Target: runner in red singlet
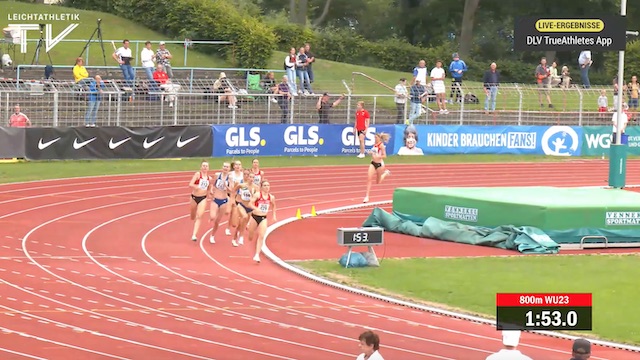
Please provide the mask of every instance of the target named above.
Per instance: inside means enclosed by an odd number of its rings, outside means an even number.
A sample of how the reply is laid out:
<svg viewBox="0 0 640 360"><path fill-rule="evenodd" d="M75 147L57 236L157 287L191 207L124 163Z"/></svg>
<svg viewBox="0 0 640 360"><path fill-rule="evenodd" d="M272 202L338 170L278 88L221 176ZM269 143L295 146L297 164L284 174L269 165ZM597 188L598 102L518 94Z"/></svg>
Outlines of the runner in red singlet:
<svg viewBox="0 0 640 360"><path fill-rule="evenodd" d="M191 194L190 209L190 217L194 224L192 238L193 241L197 241L197 234L200 227L201 218L206 209L206 199L211 186L211 177L209 174L208 176L209 166L208 162L202 161L200 171L195 173L192 177L189 185L192 190Z"/></svg>
<svg viewBox="0 0 640 360"><path fill-rule="evenodd" d="M364 109L364 102L360 100L357 104L357 108L355 116L356 120L354 127L354 135L358 138L359 142L360 152L357 158L365 158L365 142L366 132L369 126L370 120L370 116L367 110Z"/></svg>
<svg viewBox="0 0 640 360"><path fill-rule="evenodd" d="M268 224L267 215L270 208L272 209L272 220L277 222L276 211L276 202L275 196L270 193L270 183L265 178L260 185L260 191L257 191L253 196L251 201L248 205L253 209L248 227L249 236L249 240L252 241L257 238L255 255L252 259L259 263L260 261L260 253L264 243L264 239Z"/></svg>
<svg viewBox="0 0 640 360"><path fill-rule="evenodd" d="M371 185L375 177L376 184L380 184L391 172L385 167L384 160L387 157L385 143L389 141L390 135L385 133L377 133L375 136L375 144L371 151L372 160L369 166L366 190L366 195L362 203L367 203L369 200Z"/></svg>
<svg viewBox="0 0 640 360"><path fill-rule="evenodd" d="M265 176L264 171L260 170L259 161L256 157L252 162L252 166L253 182L255 185L259 187L261 183L262 179Z"/></svg>

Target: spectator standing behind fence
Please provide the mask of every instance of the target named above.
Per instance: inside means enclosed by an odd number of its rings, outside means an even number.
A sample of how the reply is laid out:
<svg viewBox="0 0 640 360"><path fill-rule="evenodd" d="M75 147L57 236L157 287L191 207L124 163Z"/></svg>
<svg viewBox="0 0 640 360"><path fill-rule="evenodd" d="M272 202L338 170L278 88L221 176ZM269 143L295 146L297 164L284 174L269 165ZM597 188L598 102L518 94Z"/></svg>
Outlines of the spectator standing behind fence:
<svg viewBox="0 0 640 360"><path fill-rule="evenodd" d="M173 78L172 68L171 67L170 60L172 56L169 50L166 49L165 41L161 41L159 44L159 49L155 52L156 64L162 65L164 70L167 74L169 78Z"/></svg>
<svg viewBox="0 0 640 360"><path fill-rule="evenodd" d="M442 61L436 60L436 66L432 70L430 74L432 86L436 97L436 102L439 109L439 114L448 114L449 112L446 108L446 98L445 79L446 75L445 71L442 67Z"/></svg>
<svg viewBox="0 0 640 360"><path fill-rule="evenodd" d="M305 52L304 47L301 47L297 56L296 67L296 74L300 81L300 86L298 89L298 93L306 95L314 94L310 84L309 75L307 70L308 64L308 58Z"/></svg>
<svg viewBox="0 0 640 360"><path fill-rule="evenodd" d="M84 67L84 62L82 57L78 57L72 71L73 71L74 80L77 86L85 86L89 84L92 80L89 76L88 70Z"/></svg>
<svg viewBox="0 0 640 360"><path fill-rule="evenodd" d="M315 57L313 53L311 52L310 43L305 43L305 52L308 58L308 63L307 70L309 77L310 83L314 82L313 64L315 61Z"/></svg>
<svg viewBox="0 0 640 360"><path fill-rule="evenodd" d="M560 83L562 78L558 75L557 62L553 61L551 66L550 69L550 83L551 87L557 87Z"/></svg>
<svg viewBox="0 0 640 360"><path fill-rule="evenodd" d="M296 49L292 47L289 54L285 57L284 64L284 70L286 71L286 75L289 82L288 84L291 96L297 96L296 75L296 64L297 62Z"/></svg>
<svg viewBox="0 0 640 360"><path fill-rule="evenodd" d="M427 79L428 71L426 67L426 63L425 60L420 60L417 67L414 68L413 73L413 77L411 85L414 85L418 80L425 87L427 83Z"/></svg>
<svg viewBox="0 0 640 360"><path fill-rule="evenodd" d="M566 65L562 67L561 80L561 88L566 88L568 89L570 87L572 78L571 78L569 69Z"/></svg>
<svg viewBox="0 0 640 360"><path fill-rule="evenodd" d="M490 64L490 69L486 71L483 77L483 85L486 96L485 101L484 109L486 115L490 111L495 113L497 96L500 82L500 74L497 69L497 65L495 62Z"/></svg>
<svg viewBox="0 0 640 360"><path fill-rule="evenodd" d="M593 62L592 57L591 51L586 50L581 52L578 58L578 63L581 73L581 80L585 88L590 88L589 70Z"/></svg>
<svg viewBox="0 0 640 360"><path fill-rule="evenodd" d="M155 68L155 64L154 62L155 58L155 54L152 49L152 45L150 41L145 41L145 48L141 52L141 60L142 66L149 80L153 80L153 73Z"/></svg>
<svg viewBox="0 0 640 360"><path fill-rule="evenodd" d="M629 97L628 102L629 108L634 110L638 108L639 102L640 89L640 85L637 81L637 77L635 76L636 75L632 76L631 81L627 86L628 91L629 93Z"/></svg>
<svg viewBox="0 0 640 360"><path fill-rule="evenodd" d="M284 124L289 122L289 104L291 100L292 93L289 87L289 80L286 75L282 77L282 82L277 86L276 94L279 95L277 100L280 107L282 111L281 123Z"/></svg>
<svg viewBox="0 0 640 360"><path fill-rule="evenodd" d="M462 103L462 93L461 88L462 78L464 74L468 69L466 63L460 59L458 53L454 53L452 56L453 60L449 66L449 71L452 77L452 85L450 93L450 103L453 103L453 96L455 93L455 103Z"/></svg>
<svg viewBox="0 0 640 360"><path fill-rule="evenodd" d="M422 112L422 103L424 103L428 94L427 95L426 87L422 84L420 79L415 79L415 84L411 86L410 91L410 100L411 104L410 111L410 116L406 124L413 124L415 120L421 116Z"/></svg>
<svg viewBox="0 0 640 360"><path fill-rule="evenodd" d="M549 108L553 108L552 102L551 102L549 90L550 84L550 71L547 65L547 61L545 57L541 57L540 64L536 68L535 73L537 81L538 87L538 91L540 107L543 107L543 96L546 96L547 102Z"/></svg>
<svg viewBox="0 0 640 360"><path fill-rule="evenodd" d="M397 117L396 124L403 124L405 118L404 116L408 94L406 87L406 78L401 78L398 83L395 87L395 96L394 98L397 110Z"/></svg>
<svg viewBox="0 0 640 360"><path fill-rule="evenodd" d="M602 89L597 101L598 108L598 112L601 113L600 116L601 119L604 118L604 113L608 112L608 100L607 96L606 91L605 89Z"/></svg>
<svg viewBox="0 0 640 360"><path fill-rule="evenodd" d="M22 128L31 126L31 122L29 118L25 114L21 112L21 109L19 104L18 104L14 106L14 113L10 116L9 121L9 126L12 127L20 127Z"/></svg>
<svg viewBox="0 0 640 360"><path fill-rule="evenodd" d="M329 113L330 109L336 107L344 98L346 94L342 94L337 100L332 103L328 103L330 98L329 94L325 92L318 100L316 107L318 111L319 119L320 124L329 124Z"/></svg>
<svg viewBox="0 0 640 360"><path fill-rule="evenodd" d="M96 75L94 79L89 83L89 93L88 106L85 115L85 126L90 127L96 127L97 114L102 98L103 89L105 88L105 84L102 80L100 75Z"/></svg>
<svg viewBox="0 0 640 360"><path fill-rule="evenodd" d="M132 88L134 87L135 72L131 64L132 56L132 51L129 46L129 40L125 39L123 42L123 46L117 49L115 53L111 56L118 62L123 73L124 78L128 86Z"/></svg>

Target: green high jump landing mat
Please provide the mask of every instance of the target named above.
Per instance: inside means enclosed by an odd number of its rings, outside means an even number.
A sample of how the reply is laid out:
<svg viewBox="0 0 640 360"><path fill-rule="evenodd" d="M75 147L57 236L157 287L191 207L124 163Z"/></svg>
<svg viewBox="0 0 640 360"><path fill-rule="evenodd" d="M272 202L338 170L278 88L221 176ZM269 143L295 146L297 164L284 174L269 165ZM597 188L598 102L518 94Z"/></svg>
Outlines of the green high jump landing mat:
<svg viewBox="0 0 640 360"><path fill-rule="evenodd" d="M640 193L617 189L593 188L527 187L468 187L464 188L446 187L423 187L421 188L396 188L393 195L393 212L398 215L407 216L414 220L432 218L463 224L468 226L495 227L508 225L519 227L525 226L539 229L545 233L563 249L571 249L591 247L640 247Z"/></svg>

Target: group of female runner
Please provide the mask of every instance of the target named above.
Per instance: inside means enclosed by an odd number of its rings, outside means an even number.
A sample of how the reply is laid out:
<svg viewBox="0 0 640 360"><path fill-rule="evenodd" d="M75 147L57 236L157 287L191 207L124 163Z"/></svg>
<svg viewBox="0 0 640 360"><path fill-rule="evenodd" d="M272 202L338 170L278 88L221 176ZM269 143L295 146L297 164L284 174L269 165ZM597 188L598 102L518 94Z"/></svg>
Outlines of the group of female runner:
<svg viewBox="0 0 640 360"><path fill-rule="evenodd" d="M260 262L260 254L268 224L267 218L269 210L272 209L272 220L276 222L276 205L275 198L270 192L270 183L264 177L264 173L260 168L258 159L253 159L252 169L243 169L240 160L233 161L233 171L229 162L223 163L222 169L213 175L209 175L209 164L205 160L201 164L201 169L193 175L190 184L192 189L190 205L191 209L191 218L194 222L192 240L197 242L197 234L200 227L202 217L206 210L207 197L211 200L209 221L213 223L209 239L211 244L215 244L215 235L223 217L228 216L228 222L226 235L232 236L231 244L235 247L244 244L244 235L246 231L250 242L256 240L254 261ZM372 183L381 184L390 173L383 162L387 156L385 144L389 139L389 134L379 133L375 136L375 144L369 152L371 156L371 162L368 168L366 194L363 202L368 203Z"/></svg>
<svg viewBox="0 0 640 360"><path fill-rule="evenodd" d="M270 192L270 182L264 178L264 173L260 168L258 159L253 159L252 169L243 169L240 160L233 162L233 171L229 162L223 163L222 169L213 175L209 175L209 164L205 160L201 164L201 169L193 175L190 184L192 191L190 204L191 210L191 218L194 222L192 241L198 241L197 233L200 227L202 217L206 210L206 199L210 197L210 214L209 221L213 223L209 239L211 244L215 244L215 236L223 217L228 216L228 222L226 234L232 236L232 245L236 247L243 244L245 231L249 241L256 241L256 248L253 260L260 263L260 254L263 244L268 222L266 219L271 208L272 218L276 222L276 205L275 198Z"/></svg>

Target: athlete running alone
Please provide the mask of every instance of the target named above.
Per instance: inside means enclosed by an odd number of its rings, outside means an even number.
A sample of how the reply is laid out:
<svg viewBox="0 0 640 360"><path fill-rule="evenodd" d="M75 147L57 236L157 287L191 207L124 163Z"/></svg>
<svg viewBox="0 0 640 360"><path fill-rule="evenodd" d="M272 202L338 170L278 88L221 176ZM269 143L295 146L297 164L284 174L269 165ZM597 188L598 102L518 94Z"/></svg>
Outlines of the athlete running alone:
<svg viewBox="0 0 640 360"><path fill-rule="evenodd" d="M206 210L207 198L210 190L212 177L208 175L209 165L207 161L202 161L200 170L193 175L189 184L191 190L190 213L190 218L194 223L192 236L192 240L197 242L197 234L199 230L202 216Z"/></svg>
<svg viewBox="0 0 640 360"><path fill-rule="evenodd" d="M242 245L244 241L244 235L249 219L249 215L253 210L249 205L254 194L259 190L259 185L253 184L254 175L250 169L243 170L244 177L242 182L236 185L234 189L236 203L235 210L230 221L232 222L232 245L235 246Z"/></svg>
<svg viewBox="0 0 640 360"><path fill-rule="evenodd" d="M368 169L368 175L366 189L366 194L363 203L367 203L369 200L371 186L375 177L376 184L382 183L385 178L390 175L390 171L385 167L384 160L387 157L385 143L389 141L390 135L385 133L377 133L375 136L375 144L370 151L372 159Z"/></svg>
<svg viewBox="0 0 640 360"><path fill-rule="evenodd" d="M272 220L277 222L276 209L276 201L275 196L270 193L270 184L268 180L263 179L260 186L260 190L255 193L250 201L249 205L253 210L250 215L251 217L248 227L249 237L250 242L256 240L256 251L253 260L259 263L260 261L260 253L264 243L264 239L268 224L267 217L270 208L272 211Z"/></svg>
<svg viewBox="0 0 640 360"><path fill-rule="evenodd" d="M253 182L255 185L259 187L263 177L265 176L264 171L260 170L259 161L256 157L252 162L252 166Z"/></svg>
<svg viewBox="0 0 640 360"><path fill-rule="evenodd" d="M210 192L212 199L210 209L210 222L213 222L212 231L210 235L210 243L215 244L215 234L217 231L222 217L229 214L229 198L228 194L231 190L229 186L229 176L230 164L226 162L223 164L222 171L215 174L213 178L213 185Z"/></svg>

